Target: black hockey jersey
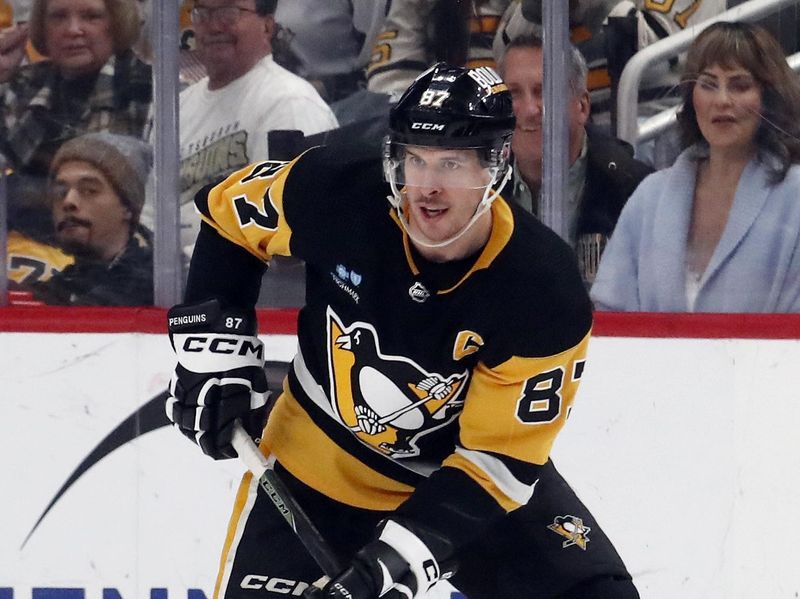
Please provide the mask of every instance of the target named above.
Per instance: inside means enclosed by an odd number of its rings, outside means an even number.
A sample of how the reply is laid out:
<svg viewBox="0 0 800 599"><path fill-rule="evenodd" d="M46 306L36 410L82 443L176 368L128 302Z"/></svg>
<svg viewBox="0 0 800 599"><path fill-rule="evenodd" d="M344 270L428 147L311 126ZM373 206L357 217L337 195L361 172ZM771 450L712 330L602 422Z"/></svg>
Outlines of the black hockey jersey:
<svg viewBox="0 0 800 599"><path fill-rule="evenodd" d="M568 416L582 374L591 325L590 304L569 247L531 215L499 198L492 205L493 226L489 241L479 254L454 263L433 264L417 254L389 205L379 160L354 160L330 148L314 148L287 165L268 161L242 169L214 188L198 194L196 202L203 219L221 235L266 262L274 255L293 255L305 261L307 270L306 305L300 312L297 329L299 348L282 394L270 416L263 443L294 476L336 500L371 510L395 510L426 478L428 482L403 509L424 511L426 503L441 501L445 494L467 510L485 510L487 516L512 510L527 502L533 493L539 467L547 461L553 441Z"/></svg>

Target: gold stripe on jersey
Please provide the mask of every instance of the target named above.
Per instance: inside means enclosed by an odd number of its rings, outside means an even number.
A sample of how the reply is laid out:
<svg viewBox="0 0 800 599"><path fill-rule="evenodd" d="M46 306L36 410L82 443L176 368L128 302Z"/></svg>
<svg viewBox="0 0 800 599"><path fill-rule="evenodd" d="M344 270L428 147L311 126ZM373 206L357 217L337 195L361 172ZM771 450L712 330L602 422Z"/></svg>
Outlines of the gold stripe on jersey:
<svg viewBox="0 0 800 599"><path fill-rule="evenodd" d="M590 70L587 76L587 87L589 91L609 88L611 85L611 78L607 68L603 67L590 69Z"/></svg>
<svg viewBox="0 0 800 599"><path fill-rule="evenodd" d="M244 475L238 488L232 513L228 524L226 536L223 546L212 599L218 599L223 588L227 586L229 576L235 557L236 546L241 538L244 526L246 525L248 516L256 497L257 490L257 483L253 479L252 473L248 471Z"/></svg>
<svg viewBox="0 0 800 599"><path fill-rule="evenodd" d="M356 507L374 510L395 510L413 491L413 487L399 482L375 471L348 453L327 436L311 419L284 383L284 389L270 416L264 434L264 443L274 454L279 462L297 478L334 500Z"/></svg>
<svg viewBox="0 0 800 599"><path fill-rule="evenodd" d="M449 293L457 288L475 272L489 267L509 241L514 229L514 222L512 212L508 204L502 197L498 197L491 205L492 223L492 228L489 240L475 263L465 275L453 286L445 290L436 291L438 295ZM410 245L410 238L403 228L395 211L391 210L391 214L397 225L403 229L403 241L406 258L413 275L418 276L420 272L413 258Z"/></svg>
<svg viewBox="0 0 800 599"><path fill-rule="evenodd" d="M458 453L454 453L447 457L442 463L443 467L451 467L456 468L462 471L473 480L503 508L507 512L513 511L523 504L515 501L499 488L493 479L482 469L477 464Z"/></svg>
<svg viewBox="0 0 800 599"><path fill-rule="evenodd" d="M593 91L610 88L611 84L611 80L606 63L601 66L590 67L587 76L587 90ZM594 34L586 27L581 25L570 28L570 40L573 44L577 45L592 38Z"/></svg>
<svg viewBox="0 0 800 599"><path fill-rule="evenodd" d="M500 21L500 15L477 15L469 18L469 29L471 34L489 34L494 35L498 28Z"/></svg>
<svg viewBox="0 0 800 599"><path fill-rule="evenodd" d="M387 41L395 39L398 35L398 30L388 30L382 32L377 36L375 44L372 50L372 55L366 71L368 77L377 69L389 63L392 52L392 47Z"/></svg>
<svg viewBox="0 0 800 599"><path fill-rule="evenodd" d="M682 29L686 28L689 20L700 7L702 0L695 0L690 6L675 15L674 20Z"/></svg>
<svg viewBox="0 0 800 599"><path fill-rule="evenodd" d="M532 358L514 357L491 369L481 363L475 367L464 409L459 418L461 445L467 449L490 452L494 455L504 455L521 461L540 465L546 462L556 435L564 424L578 387L580 367L585 359L590 332L574 347L552 356Z"/></svg>
<svg viewBox="0 0 800 599"><path fill-rule="evenodd" d="M593 34L589 28L582 25L570 27L570 41L574 44L578 44L592 38Z"/></svg>
<svg viewBox="0 0 800 599"><path fill-rule="evenodd" d="M284 216L283 195L286 179L296 159L289 163L264 162L250 165L235 172L209 192L205 209L201 209L201 217L225 238L242 247L261 260L268 261L274 255L290 255L290 243L292 231Z"/></svg>

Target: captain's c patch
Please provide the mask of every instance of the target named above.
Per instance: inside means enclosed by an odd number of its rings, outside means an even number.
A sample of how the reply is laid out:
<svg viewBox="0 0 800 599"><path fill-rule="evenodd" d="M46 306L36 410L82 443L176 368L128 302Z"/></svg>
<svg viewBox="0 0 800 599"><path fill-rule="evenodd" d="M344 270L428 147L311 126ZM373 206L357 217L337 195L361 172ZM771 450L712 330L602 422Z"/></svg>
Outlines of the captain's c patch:
<svg viewBox="0 0 800 599"><path fill-rule="evenodd" d="M463 330L458 333L455 341L453 351L453 360L458 361L466 356L476 352L484 345L484 341L478 333L468 330Z"/></svg>

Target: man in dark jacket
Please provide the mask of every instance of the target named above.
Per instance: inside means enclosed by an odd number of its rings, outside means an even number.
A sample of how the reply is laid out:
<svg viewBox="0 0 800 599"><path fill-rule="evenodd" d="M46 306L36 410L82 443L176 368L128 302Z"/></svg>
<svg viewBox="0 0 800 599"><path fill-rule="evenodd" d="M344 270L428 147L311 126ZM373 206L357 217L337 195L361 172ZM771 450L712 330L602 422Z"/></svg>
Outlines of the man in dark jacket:
<svg viewBox="0 0 800 599"><path fill-rule="evenodd" d="M151 162L151 152L148 145L135 138L102 132L89 134L70 140L61 146L52 162L48 187L56 238L60 247L75 256L75 262L46 282L35 284L33 289L36 297L50 304L90 305L150 305L153 300L153 260L151 233L138 223L144 201L146 181Z"/></svg>
<svg viewBox="0 0 800 599"><path fill-rule="evenodd" d="M598 262L607 239L611 234L624 204L643 178L653 171L651 167L633 158L633 151L630 145L589 126L590 104L586 81L587 65L580 52L571 47L568 57L568 75L570 95L567 101L569 128L569 168L566 194L563 205L568 225L569 242L576 251L584 280L588 286L593 282ZM512 144L515 159L514 200L537 215L542 176L542 90L543 72L542 39L534 35L523 35L512 40L506 48L501 65L504 79L512 94L516 123Z"/></svg>

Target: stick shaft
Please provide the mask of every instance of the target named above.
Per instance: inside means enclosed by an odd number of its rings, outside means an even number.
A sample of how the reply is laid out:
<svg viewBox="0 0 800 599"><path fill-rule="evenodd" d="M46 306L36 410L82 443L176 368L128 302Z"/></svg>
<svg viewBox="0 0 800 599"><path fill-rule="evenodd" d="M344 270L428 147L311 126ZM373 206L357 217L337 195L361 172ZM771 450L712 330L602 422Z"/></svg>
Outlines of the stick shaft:
<svg viewBox="0 0 800 599"><path fill-rule="evenodd" d="M301 541L309 553L321 568L324 574L333 577L341 571L337 558L328 544L274 471L274 458L267 459L238 422L233 431L232 444L243 463L258 479L258 483Z"/></svg>

